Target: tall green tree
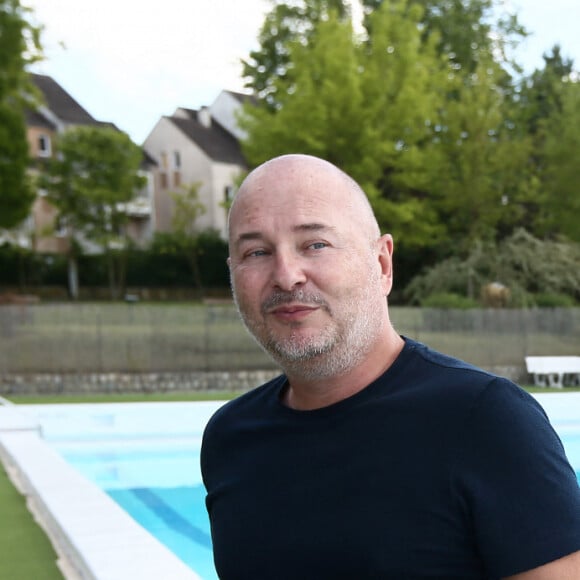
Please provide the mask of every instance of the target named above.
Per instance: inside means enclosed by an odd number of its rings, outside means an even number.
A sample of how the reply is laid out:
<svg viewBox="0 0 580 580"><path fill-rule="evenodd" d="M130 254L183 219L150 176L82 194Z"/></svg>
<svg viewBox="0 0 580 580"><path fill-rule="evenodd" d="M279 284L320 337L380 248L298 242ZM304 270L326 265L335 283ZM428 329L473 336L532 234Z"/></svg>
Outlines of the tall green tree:
<svg viewBox="0 0 580 580"><path fill-rule="evenodd" d="M519 96L523 118L530 134L542 137L546 120L554 114L562 111L563 106L562 97L565 90L564 86L569 82L574 71L573 60L563 56L560 45L554 45L550 52L543 54L544 65L542 69L537 69L529 76L523 79Z"/></svg>
<svg viewBox="0 0 580 580"><path fill-rule="evenodd" d="M430 143L431 124L435 124L445 91L446 63L436 55L434 44L422 40L418 23L421 13L419 6L409 10L406 0L398 0L382 6L373 16L376 35L366 43L354 38L351 22L332 12L314 28L307 43L299 40L290 45L290 63L286 76L276 80L278 103L276 108L248 105L241 122L250 137L243 143L244 151L251 164L255 165L274 155L291 152L301 152L317 155L337 164L359 181L369 195L382 224L410 246L425 245L439 232L435 214L425 199L429 173L425 168L430 162L425 148Z"/></svg>
<svg viewBox="0 0 580 580"><path fill-rule="evenodd" d="M270 109L275 109L278 105L278 92L281 88L278 80L286 78L291 61L290 47L298 41L306 45L317 24L328 17L330 11L334 11L342 20L349 15L347 4L344 0L270 0L272 7L267 14L259 33L260 48L251 52L248 59L242 61L243 67L243 76L246 80L246 86L262 99Z"/></svg>
<svg viewBox="0 0 580 580"><path fill-rule="evenodd" d="M22 6L18 0L0 0L0 228L10 228L19 224L29 213L34 194L26 174L28 165L28 146L23 110L34 91L26 71L27 66L41 57L40 30L30 23L30 11Z"/></svg>
<svg viewBox="0 0 580 580"><path fill-rule="evenodd" d="M511 64L509 48L517 45L526 34L524 27L519 23L516 15L503 9L503 2L496 0L412 0L423 8L421 27L425 36L438 35L437 48L441 55L446 57L456 71L461 70L467 73L474 72L482 57L488 59L492 54L499 63ZM384 3L389 3L391 0L362 0L366 26L371 37L374 33L369 16Z"/></svg>
<svg viewBox="0 0 580 580"><path fill-rule="evenodd" d="M362 46L363 52L361 63L364 100L362 117L366 127L365 138L367 142L365 174L358 177L370 197L380 224L386 231L391 231L401 246L408 248L432 245L442 236L443 229L439 223L430 192L431 173L434 164L433 131L440 124L439 120L448 91L449 65L436 52L437 36L425 37L421 34L422 7L405 0L384 1L369 17L368 22L372 33Z"/></svg>
<svg viewBox="0 0 580 580"><path fill-rule="evenodd" d="M301 152L320 156L346 167L355 167L364 156L365 148L361 85L358 51L352 41L352 28L349 21L343 21L332 11L327 20L321 21L312 33L308 45L297 40L289 46L291 62L286 75L276 80L276 89L278 96L278 107L274 110L263 104L257 106L247 105L241 124L248 132L251 137L243 142L244 153L252 165L257 165L274 155L292 152Z"/></svg>
<svg viewBox="0 0 580 580"><path fill-rule="evenodd" d="M56 144L57 155L50 163L43 184L50 200L58 210L58 221L61 227L65 227L70 240L69 261L69 289L72 297L76 299L78 292L77 257L83 246L91 245L96 251L102 251L107 255L112 298L118 298L121 289L124 260L128 239L126 229L128 218L126 205L143 183L143 178L138 174L143 152L126 134L108 126L83 126L71 129L61 135Z"/></svg>
<svg viewBox="0 0 580 580"><path fill-rule="evenodd" d="M562 86L561 101L561 109L555 109L545 122L546 135L542 153L544 169L541 174L541 190L543 194L540 218L540 225L542 233L551 237L562 235L576 242L580 242L580 226L578 222L580 214L580 164L578 160L580 149L580 82L569 81Z"/></svg>
<svg viewBox="0 0 580 580"><path fill-rule="evenodd" d="M522 201L528 190L529 177L527 167L530 151L530 141L514 129L513 124L508 122L511 104L499 82L502 73L497 64L490 60L479 64L474 73L467 75L457 75L455 94L448 99L436 139L438 144L437 167L433 173L431 182L450 240L460 240L461 244L453 243L456 248L464 251L480 239L494 239L501 234L506 235L515 229L521 216Z"/></svg>
<svg viewBox="0 0 580 580"><path fill-rule="evenodd" d="M550 52L543 54L544 66L521 80L517 95L517 113L515 121L519 129L531 141L531 149L528 162L528 170L534 179L529 185L527 198L522 205L524 213L521 225L537 236L553 235L558 232L547 212L556 209L553 202L558 199L558 194L552 195L551 178L558 178L557 170L550 167L558 167L568 159L575 164L574 150L570 149L559 154L555 155L560 128L567 123L563 117L565 96L570 85L574 83L574 74L573 61L564 57L559 46L555 45ZM568 110L565 115L571 115L571 127L577 112Z"/></svg>

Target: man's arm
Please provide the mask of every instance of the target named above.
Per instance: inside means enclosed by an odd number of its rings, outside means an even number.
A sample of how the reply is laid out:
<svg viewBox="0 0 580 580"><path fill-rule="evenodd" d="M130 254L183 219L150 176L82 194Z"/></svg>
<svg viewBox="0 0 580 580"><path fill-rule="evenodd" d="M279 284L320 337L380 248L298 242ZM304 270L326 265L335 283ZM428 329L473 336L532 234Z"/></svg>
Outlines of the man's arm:
<svg viewBox="0 0 580 580"><path fill-rule="evenodd" d="M504 580L580 580L580 550L564 557L528 571L505 578Z"/></svg>

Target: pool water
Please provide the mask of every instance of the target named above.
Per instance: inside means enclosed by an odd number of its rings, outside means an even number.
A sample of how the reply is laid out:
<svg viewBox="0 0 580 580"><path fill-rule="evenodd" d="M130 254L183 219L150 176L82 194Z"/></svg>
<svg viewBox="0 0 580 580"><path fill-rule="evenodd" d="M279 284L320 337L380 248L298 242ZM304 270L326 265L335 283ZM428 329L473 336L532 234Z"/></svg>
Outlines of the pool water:
<svg viewBox="0 0 580 580"><path fill-rule="evenodd" d="M580 432L575 428L572 430L566 426L556 424L554 426L559 434L565 448L567 457L575 470L577 478L580 484Z"/></svg>
<svg viewBox="0 0 580 580"><path fill-rule="evenodd" d="M213 564L209 521L205 507L205 490L202 483L199 462L199 453L203 428L209 418L223 402L202 403L167 403L31 406L35 418L41 423L44 437L70 464L101 488L136 520L188 565L204 580L218 579ZM570 418L570 405L564 406L566 417L550 417L563 442L580 483L580 404L576 404L578 419ZM564 398L572 395L555 395Z"/></svg>
<svg viewBox="0 0 580 580"><path fill-rule="evenodd" d="M140 524L151 533L194 570L203 580L212 580L217 578L213 563L209 521L205 507L205 492L199 472L199 437L168 438L161 441L148 439L112 439L99 442L87 439L81 443L52 439L51 444L68 462L102 489Z"/></svg>
<svg viewBox="0 0 580 580"><path fill-rule="evenodd" d="M205 508L205 489L202 484L199 460L201 437L205 423L222 402L205 403L169 403L27 406L36 408L34 415L41 424L44 438L65 460L102 489L138 522L197 573L202 580L214 580L218 578L214 568L208 515Z"/></svg>
<svg viewBox="0 0 580 580"><path fill-rule="evenodd" d="M127 489L109 490L109 495L139 523L148 530L200 575L204 579L213 579L217 577L213 564L212 549L208 518L204 507L205 489L201 484L193 487L185 486L168 488L140 487Z"/></svg>

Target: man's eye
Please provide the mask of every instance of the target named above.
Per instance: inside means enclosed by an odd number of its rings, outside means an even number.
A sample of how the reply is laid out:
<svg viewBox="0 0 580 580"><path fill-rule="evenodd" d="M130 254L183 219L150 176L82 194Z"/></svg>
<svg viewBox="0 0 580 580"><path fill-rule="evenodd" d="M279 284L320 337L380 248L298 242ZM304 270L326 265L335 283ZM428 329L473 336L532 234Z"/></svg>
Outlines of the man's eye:
<svg viewBox="0 0 580 580"><path fill-rule="evenodd" d="M325 248L326 246L327 248L327 244L323 242L316 242L309 245L309 248L316 250Z"/></svg>
<svg viewBox="0 0 580 580"><path fill-rule="evenodd" d="M246 255L248 257L259 257L265 255L266 255L266 251L262 249L259 249L248 252Z"/></svg>

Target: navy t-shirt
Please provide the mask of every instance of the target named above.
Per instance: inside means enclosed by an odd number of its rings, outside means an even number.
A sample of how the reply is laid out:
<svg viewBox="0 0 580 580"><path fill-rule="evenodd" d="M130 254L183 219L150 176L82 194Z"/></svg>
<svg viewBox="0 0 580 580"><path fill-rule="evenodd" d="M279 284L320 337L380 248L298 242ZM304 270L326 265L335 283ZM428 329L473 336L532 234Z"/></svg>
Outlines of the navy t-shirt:
<svg viewBox="0 0 580 580"><path fill-rule="evenodd" d="M498 578L529 570L580 549L580 494L576 477L566 458L560 441L537 402L516 385L407 339L403 350L389 370L362 391L331 406L307 412L289 409L279 400L286 383L284 375L225 405L211 419L204 434L201 459L217 571L222 580L239 579L298 580L350 579L471 579Z"/></svg>

